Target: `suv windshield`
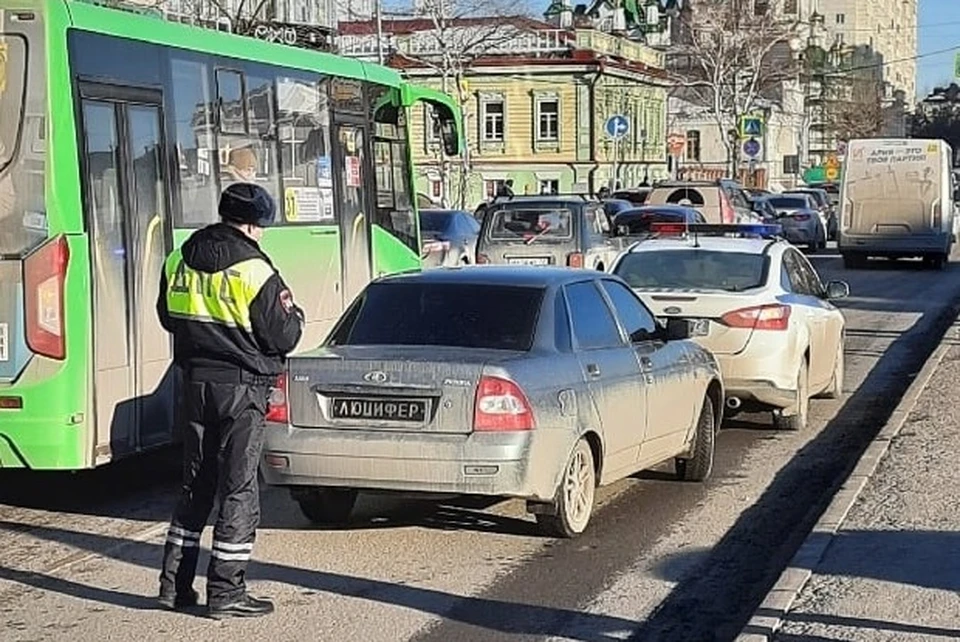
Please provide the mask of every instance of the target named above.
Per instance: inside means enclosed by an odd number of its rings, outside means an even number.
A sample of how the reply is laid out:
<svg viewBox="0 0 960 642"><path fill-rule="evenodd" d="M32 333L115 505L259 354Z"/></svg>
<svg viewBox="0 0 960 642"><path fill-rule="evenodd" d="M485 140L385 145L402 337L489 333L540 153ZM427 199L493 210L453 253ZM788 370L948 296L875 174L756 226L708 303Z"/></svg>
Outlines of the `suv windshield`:
<svg viewBox="0 0 960 642"><path fill-rule="evenodd" d="M545 291L541 288L454 283L399 283L387 281L371 284L366 290L358 306L353 308L331 339L328 345L376 345L439 346L526 351L532 346L540 307ZM489 301L497 301L497 306L491 306Z"/></svg>
<svg viewBox="0 0 960 642"><path fill-rule="evenodd" d="M768 201L774 208L781 209L806 209L810 207L810 203L806 197L769 197Z"/></svg>
<svg viewBox="0 0 960 642"><path fill-rule="evenodd" d="M636 252L625 255L615 268L614 273L624 279L632 289L671 289L741 291L764 285L768 259L765 255L734 252L722 252L699 249L684 250L661 250L649 252Z"/></svg>
<svg viewBox="0 0 960 642"><path fill-rule="evenodd" d="M510 240L527 240L535 238L554 239L569 239L572 234L572 223L573 217L570 209L559 207L526 207L528 208L502 209L494 212L491 219L489 237L493 239Z"/></svg>

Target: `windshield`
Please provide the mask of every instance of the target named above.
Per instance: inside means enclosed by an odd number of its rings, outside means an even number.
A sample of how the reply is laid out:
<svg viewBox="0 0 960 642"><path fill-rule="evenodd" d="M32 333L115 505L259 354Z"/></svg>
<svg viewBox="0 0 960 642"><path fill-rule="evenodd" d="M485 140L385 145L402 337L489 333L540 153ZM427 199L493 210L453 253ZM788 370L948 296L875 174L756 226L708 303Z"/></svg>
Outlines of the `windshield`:
<svg viewBox="0 0 960 642"><path fill-rule="evenodd" d="M45 96L43 79L42 25L37 15L30 13L14 16L12 12L0 9L0 258L20 257L46 238L46 220L44 204L44 130ZM27 78L38 78L27 87Z"/></svg>
<svg viewBox="0 0 960 642"><path fill-rule="evenodd" d="M420 224L421 230L425 232L440 233L448 232L452 226L455 217L455 213L440 212L436 211L422 211L420 214Z"/></svg>
<svg viewBox="0 0 960 642"><path fill-rule="evenodd" d="M494 239L513 240L528 240L536 238L551 239L566 239L572 236L572 212L565 208L537 207L524 208L499 210L493 213L489 236Z"/></svg>
<svg viewBox="0 0 960 642"><path fill-rule="evenodd" d="M767 200L774 208L781 209L807 209L810 205L806 197L772 197Z"/></svg>
<svg viewBox="0 0 960 642"><path fill-rule="evenodd" d="M668 289L742 291L762 286L765 281L767 257L763 255L734 252L722 252L699 249L679 250L662 250L647 252L636 252L625 255L613 272L624 279L633 289Z"/></svg>
<svg viewBox="0 0 960 642"><path fill-rule="evenodd" d="M539 311L544 292L542 288L454 283L395 283L387 282L370 284L360 301L359 310L351 313L331 340L331 345L376 345L439 346L528 351L532 345Z"/></svg>

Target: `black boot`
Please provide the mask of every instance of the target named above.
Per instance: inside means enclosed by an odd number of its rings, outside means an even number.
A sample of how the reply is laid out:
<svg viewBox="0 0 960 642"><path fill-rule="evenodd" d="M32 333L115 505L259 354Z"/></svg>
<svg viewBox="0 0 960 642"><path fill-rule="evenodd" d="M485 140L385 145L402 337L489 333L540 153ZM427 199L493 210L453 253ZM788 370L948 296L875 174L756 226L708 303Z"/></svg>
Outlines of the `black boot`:
<svg viewBox="0 0 960 642"><path fill-rule="evenodd" d="M218 602L208 605L208 612L211 618L220 619L230 617L257 617L267 615L274 611L274 606L272 602L266 600L254 598L246 594L242 594L235 599L223 602Z"/></svg>
<svg viewBox="0 0 960 642"><path fill-rule="evenodd" d="M165 609L176 610L191 608L197 605L199 596L195 590L190 589L189 592L173 594L161 592L158 598L159 605Z"/></svg>

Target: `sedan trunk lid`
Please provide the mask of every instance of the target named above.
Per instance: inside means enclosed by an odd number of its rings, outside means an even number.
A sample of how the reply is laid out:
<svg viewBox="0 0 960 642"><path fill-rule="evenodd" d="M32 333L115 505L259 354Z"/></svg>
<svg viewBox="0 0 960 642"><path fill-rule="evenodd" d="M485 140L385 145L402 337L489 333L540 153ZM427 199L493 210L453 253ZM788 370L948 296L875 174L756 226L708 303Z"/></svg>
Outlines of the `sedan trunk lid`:
<svg viewBox="0 0 960 642"><path fill-rule="evenodd" d="M464 434L472 431L475 395L485 364L504 361L520 353L504 351L438 347L338 346L291 358L289 362L289 399L291 424L298 427L374 431L407 431Z"/></svg>
<svg viewBox="0 0 960 642"><path fill-rule="evenodd" d="M675 317L710 320L707 336L692 337L694 341L715 354L731 355L739 353L746 348L754 332L752 328L733 328L723 324L720 320L727 313L754 305L755 297L747 297L739 293L721 293L702 291L672 292L635 290L640 297L656 316L660 318Z"/></svg>

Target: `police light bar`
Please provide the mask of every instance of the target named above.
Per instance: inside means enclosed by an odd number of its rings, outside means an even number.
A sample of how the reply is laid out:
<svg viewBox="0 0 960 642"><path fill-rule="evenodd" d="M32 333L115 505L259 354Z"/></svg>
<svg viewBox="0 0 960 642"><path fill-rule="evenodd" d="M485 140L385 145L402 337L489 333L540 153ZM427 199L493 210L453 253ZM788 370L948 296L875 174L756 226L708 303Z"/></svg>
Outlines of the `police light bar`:
<svg viewBox="0 0 960 642"><path fill-rule="evenodd" d="M689 226L689 232L705 236L728 236L744 238L762 238L769 239L783 236L782 225L745 223L747 224L693 224Z"/></svg>

